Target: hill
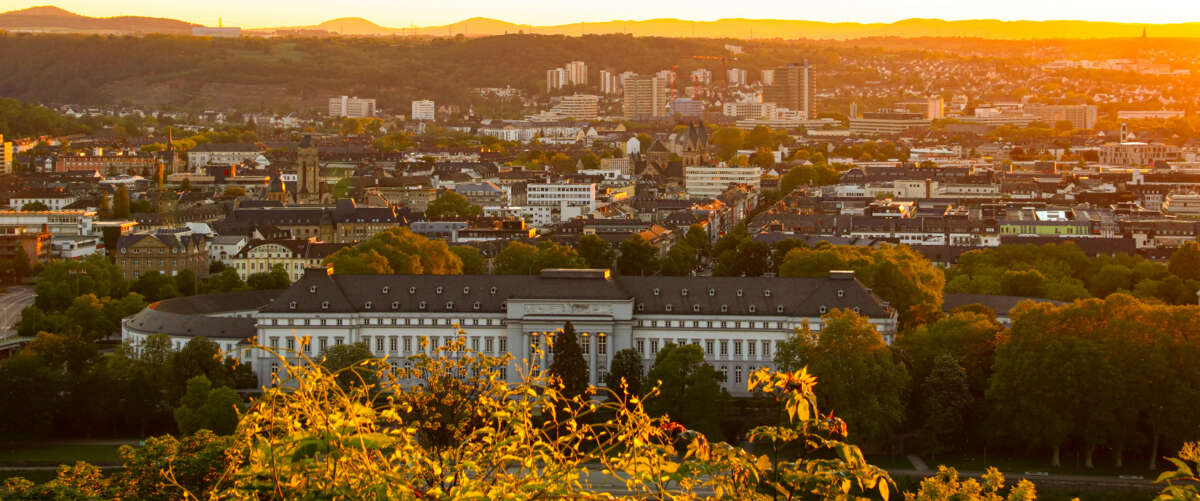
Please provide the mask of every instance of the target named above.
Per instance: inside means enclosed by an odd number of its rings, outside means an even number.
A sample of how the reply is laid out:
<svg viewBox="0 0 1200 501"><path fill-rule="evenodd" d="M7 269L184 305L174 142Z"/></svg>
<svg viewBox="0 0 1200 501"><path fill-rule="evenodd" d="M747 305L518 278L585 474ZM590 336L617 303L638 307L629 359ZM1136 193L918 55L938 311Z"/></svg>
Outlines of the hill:
<svg viewBox="0 0 1200 501"><path fill-rule="evenodd" d="M90 33L135 34L157 33L162 34L190 34L193 24L171 19L133 16L123 16L104 18L96 18L79 15L53 6L42 6L0 13L0 29L11 31L60 33Z"/></svg>

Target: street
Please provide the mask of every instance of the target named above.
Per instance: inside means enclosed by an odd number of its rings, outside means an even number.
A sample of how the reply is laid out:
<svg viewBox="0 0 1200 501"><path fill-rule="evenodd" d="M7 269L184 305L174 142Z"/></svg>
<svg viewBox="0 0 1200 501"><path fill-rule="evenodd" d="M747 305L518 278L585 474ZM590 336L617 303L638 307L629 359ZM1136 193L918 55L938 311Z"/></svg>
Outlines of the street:
<svg viewBox="0 0 1200 501"><path fill-rule="evenodd" d="M12 327L20 318L20 313L23 308L34 303L35 293L33 287L29 286L13 286L8 288L8 292L0 295L0 340L5 339L17 333Z"/></svg>

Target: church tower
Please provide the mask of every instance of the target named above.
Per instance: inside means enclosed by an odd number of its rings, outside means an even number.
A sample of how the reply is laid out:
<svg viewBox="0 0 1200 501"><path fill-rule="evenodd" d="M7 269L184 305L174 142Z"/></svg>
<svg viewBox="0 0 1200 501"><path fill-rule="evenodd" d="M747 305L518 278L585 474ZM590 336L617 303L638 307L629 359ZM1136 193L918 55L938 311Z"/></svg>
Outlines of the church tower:
<svg viewBox="0 0 1200 501"><path fill-rule="evenodd" d="M295 198L298 203L305 202L321 202L321 194L319 177L318 152L311 135L305 135L298 147L297 166L297 182Z"/></svg>

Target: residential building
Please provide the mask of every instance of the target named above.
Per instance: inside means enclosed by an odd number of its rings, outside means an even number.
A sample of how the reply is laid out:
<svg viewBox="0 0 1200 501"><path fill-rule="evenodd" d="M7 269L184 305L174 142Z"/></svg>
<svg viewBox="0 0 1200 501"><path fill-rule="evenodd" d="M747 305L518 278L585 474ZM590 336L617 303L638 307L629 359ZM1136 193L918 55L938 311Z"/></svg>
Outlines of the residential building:
<svg viewBox="0 0 1200 501"><path fill-rule="evenodd" d="M33 229L23 226L6 226L0 225L0 260L10 260L19 256L22 250L32 266L51 258L51 235L48 224L39 229Z"/></svg>
<svg viewBox="0 0 1200 501"><path fill-rule="evenodd" d="M564 96L560 102L560 113L565 116L578 120L594 120L598 117L599 103L599 96L583 94L573 94L575 95Z"/></svg>
<svg viewBox="0 0 1200 501"><path fill-rule="evenodd" d="M116 249L116 263L122 271L124 279L131 281L148 272L155 271L169 276L173 276L184 270L190 270L199 278L207 277L210 262L207 239L203 236L184 229L163 230L153 233L140 233L121 235L118 239Z"/></svg>
<svg viewBox="0 0 1200 501"><path fill-rule="evenodd" d="M658 77L644 77L638 76L627 79L624 85L624 93L623 110L625 118L633 120L646 120L664 116L667 105L666 79Z"/></svg>
<svg viewBox="0 0 1200 501"><path fill-rule="evenodd" d="M436 120L436 109L435 102L431 100L416 100L411 102L411 114L410 118L413 120L421 120L432 121Z"/></svg>
<svg viewBox="0 0 1200 501"><path fill-rule="evenodd" d="M862 118L850 118L850 135L894 135L903 133L911 129L928 128L932 122L921 114L913 113L885 112L876 112L874 113L864 113Z"/></svg>
<svg viewBox="0 0 1200 501"><path fill-rule="evenodd" d="M0 211L0 226L6 227L19 226L25 228L25 231L38 231L45 226L54 237L65 236L89 236L97 234L93 229L93 224L97 217L96 212L79 210L39 211L23 212L15 210L11 211Z"/></svg>
<svg viewBox="0 0 1200 501"><path fill-rule="evenodd" d="M741 119L748 118L772 118L776 113L776 104L772 102L762 102L747 101L743 102L728 102L723 104L723 115Z"/></svg>
<svg viewBox="0 0 1200 501"><path fill-rule="evenodd" d="M620 93L621 89L621 81L617 74L610 70L601 70L599 80L600 78L599 86L601 94L606 95L614 95Z"/></svg>
<svg viewBox="0 0 1200 501"><path fill-rule="evenodd" d="M815 100L815 91L808 61L802 63L792 63L773 70L773 83L763 88L763 102L774 102L777 106L797 111L802 113L802 118L811 119L816 116Z"/></svg>
<svg viewBox="0 0 1200 501"><path fill-rule="evenodd" d="M74 203L79 198L63 190L42 189L40 190L29 190L14 194L9 199L9 206L15 210L20 210L24 205L32 203L42 203L51 211L61 211L65 207Z"/></svg>
<svg viewBox="0 0 1200 501"><path fill-rule="evenodd" d="M737 87L743 86L748 84L747 71L743 69L731 68L726 71L726 81L728 86Z"/></svg>
<svg viewBox="0 0 1200 501"><path fill-rule="evenodd" d="M256 160L262 153L262 149L256 145L247 143L201 143L187 153L188 165L197 173L201 173L204 166L212 164L217 165L231 165Z"/></svg>
<svg viewBox="0 0 1200 501"><path fill-rule="evenodd" d="M249 237L245 235L221 235L213 238L209 243L209 254L211 262L220 262L227 263L229 259L237 255L250 241Z"/></svg>
<svg viewBox="0 0 1200 501"><path fill-rule="evenodd" d="M310 239L285 239L283 240L259 240L250 242L239 252L227 259L226 264L237 272L240 278L245 281L252 274L269 272L276 266L281 266L288 274L290 281L297 281L303 274L305 269L320 266L325 259L337 251L352 245L348 243L326 243Z"/></svg>
<svg viewBox="0 0 1200 501"><path fill-rule="evenodd" d="M328 104L328 116L333 117L364 118L376 116L376 100L372 98L359 98L355 96L344 96L330 98Z"/></svg>
<svg viewBox="0 0 1200 501"><path fill-rule="evenodd" d="M0 175L12 174L13 170L13 161L14 147L12 141L5 141L2 134L0 137Z"/></svg>
<svg viewBox="0 0 1200 501"><path fill-rule="evenodd" d="M587 65L582 61L574 61L567 63L564 67L549 69L546 73L546 89L548 93L560 89L571 86L583 86L587 84Z"/></svg>
<svg viewBox="0 0 1200 501"><path fill-rule="evenodd" d="M723 164L716 166L690 166L685 168L684 179L685 188L691 199L710 199L718 197L731 185L746 185L756 192L761 188L762 169L758 167L730 167Z"/></svg>
<svg viewBox="0 0 1200 501"><path fill-rule="evenodd" d="M760 78L760 82L763 87L773 85L775 81L774 77L775 73L773 69L765 69L761 71Z"/></svg>
<svg viewBox="0 0 1200 501"><path fill-rule="evenodd" d="M597 201L597 184L551 183L527 184L526 191L526 198L527 204L537 206L557 206L578 207L584 209L585 214L595 210Z"/></svg>
<svg viewBox="0 0 1200 501"><path fill-rule="evenodd" d="M925 115L928 120L936 120L945 118L945 103L942 97L934 96L936 97L929 97L926 102L926 111Z"/></svg>
<svg viewBox="0 0 1200 501"><path fill-rule="evenodd" d="M690 76L690 81L695 84L704 86L712 84L712 73L710 70L701 68L691 71Z"/></svg>
<svg viewBox="0 0 1200 501"><path fill-rule="evenodd" d="M103 174L130 174L153 173L157 168L160 159L154 155L93 155L69 154L54 156L55 172L63 172L88 170L97 171Z"/></svg>
<svg viewBox="0 0 1200 501"><path fill-rule="evenodd" d="M1163 119L1182 118L1186 115L1184 110L1127 110L1127 111L1117 111L1117 118L1122 120L1143 119Z"/></svg>
<svg viewBox="0 0 1200 501"><path fill-rule="evenodd" d="M704 114L704 103L698 100L685 98L678 98L671 101L669 105L670 114L686 118L701 118Z"/></svg>

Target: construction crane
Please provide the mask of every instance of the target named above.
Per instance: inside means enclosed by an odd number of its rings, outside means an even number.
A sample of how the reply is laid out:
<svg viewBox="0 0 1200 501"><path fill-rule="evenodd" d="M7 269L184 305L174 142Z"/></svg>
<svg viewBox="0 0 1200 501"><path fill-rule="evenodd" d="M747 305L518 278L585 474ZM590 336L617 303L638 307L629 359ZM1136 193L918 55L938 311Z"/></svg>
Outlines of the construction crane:
<svg viewBox="0 0 1200 501"><path fill-rule="evenodd" d="M728 80L727 63L729 59L736 60L736 58L728 58L725 56L715 56L695 55L683 56L688 59L721 61L722 65L722 75L727 88L729 83Z"/></svg>
<svg viewBox="0 0 1200 501"><path fill-rule="evenodd" d="M679 67L678 65L674 65L669 68L668 79L669 80L670 96L669 101L676 99L675 84L677 78L676 71Z"/></svg>

